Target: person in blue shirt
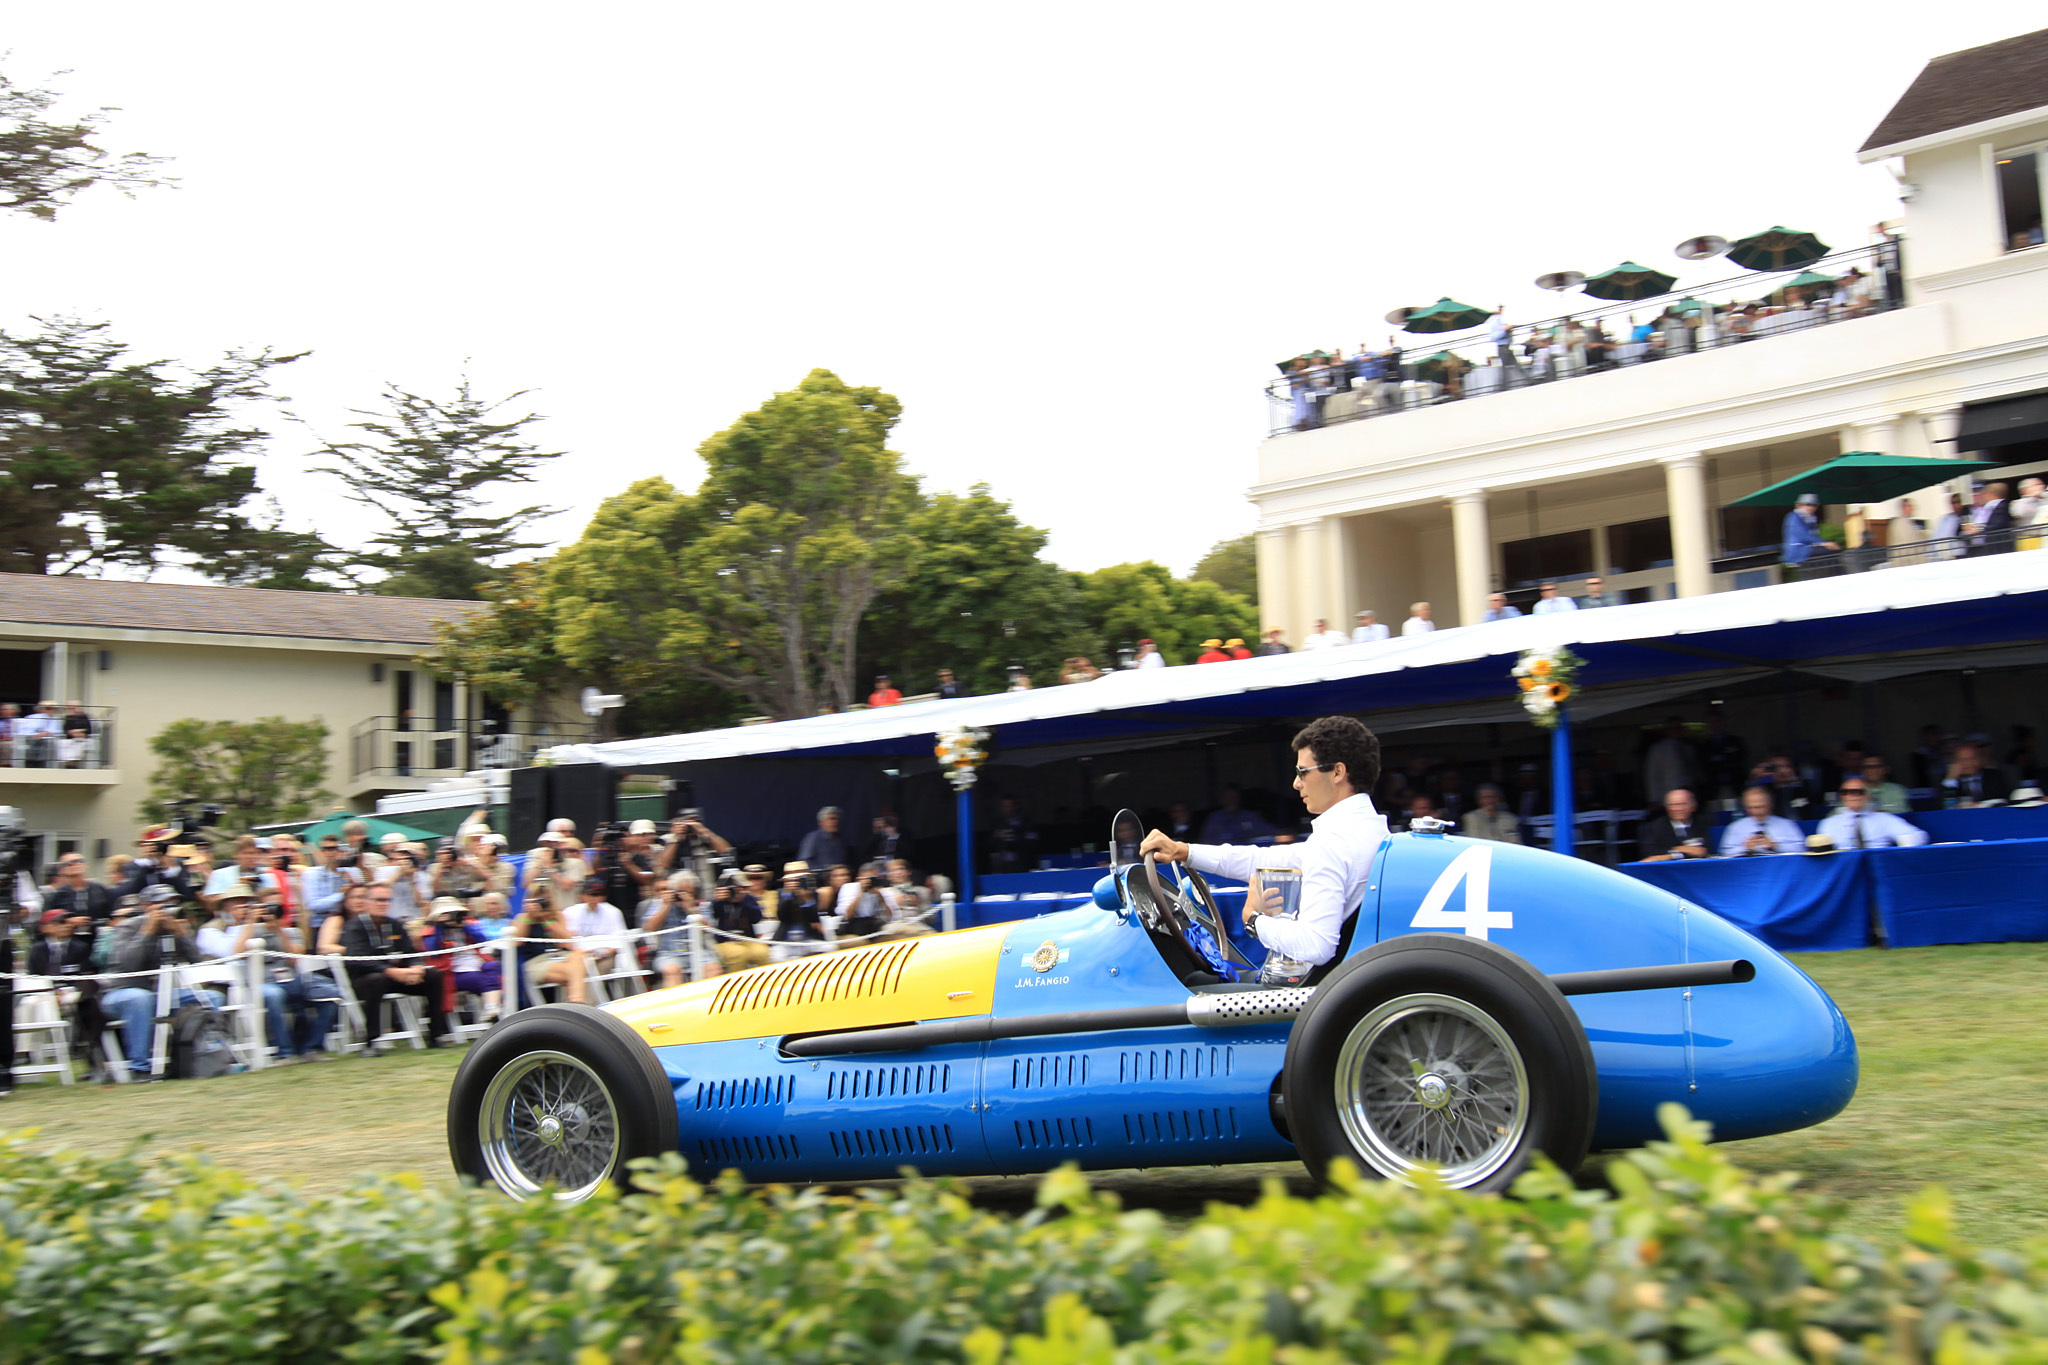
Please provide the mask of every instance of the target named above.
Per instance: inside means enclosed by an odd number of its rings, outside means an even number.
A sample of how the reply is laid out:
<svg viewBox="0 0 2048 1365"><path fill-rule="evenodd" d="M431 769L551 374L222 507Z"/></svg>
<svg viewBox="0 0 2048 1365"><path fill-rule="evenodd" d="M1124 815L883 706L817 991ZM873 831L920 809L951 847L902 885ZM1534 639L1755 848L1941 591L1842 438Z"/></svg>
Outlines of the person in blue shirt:
<svg viewBox="0 0 2048 1365"><path fill-rule="evenodd" d="M1520 609L1508 603L1504 594L1496 592L1490 595L1488 608L1481 619L1486 622L1517 618L1523 615Z"/></svg>
<svg viewBox="0 0 2048 1365"><path fill-rule="evenodd" d="M1838 543L1821 539L1816 529L1819 516L1819 500L1814 493L1802 493L1793 510L1786 515L1783 525L1781 555L1782 562L1788 565L1799 565L1807 562L1816 549L1839 551Z"/></svg>

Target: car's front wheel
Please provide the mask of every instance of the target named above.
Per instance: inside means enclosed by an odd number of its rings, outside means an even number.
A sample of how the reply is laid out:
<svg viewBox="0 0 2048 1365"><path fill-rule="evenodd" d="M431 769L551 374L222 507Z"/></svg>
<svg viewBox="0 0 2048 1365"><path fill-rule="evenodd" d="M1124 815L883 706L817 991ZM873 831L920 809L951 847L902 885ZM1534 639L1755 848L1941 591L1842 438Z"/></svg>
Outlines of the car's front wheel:
<svg viewBox="0 0 2048 1365"><path fill-rule="evenodd" d="M1556 986L1524 959L1493 944L1463 936L1428 934L1390 939L1350 959L1322 983L1290 1037L1283 1083L1288 1123L1305 1165L1320 1182L1339 1156L1379 1178L1406 1179L1427 1166L1454 1189L1497 1190L1508 1187L1540 1150L1566 1171L1576 1169L1587 1152L1597 1108L1597 1075L1583 1026Z"/></svg>
<svg viewBox="0 0 2048 1365"><path fill-rule="evenodd" d="M543 1005L518 1012L473 1045L457 1074L451 1091L448 1124L451 1156L458 1171L522 1201L545 1194L570 1202L585 1200L608 1181L625 1183L628 1161L677 1149L678 1117L669 1083L652 1051L629 1026L608 1013L573 1005Z"/></svg>

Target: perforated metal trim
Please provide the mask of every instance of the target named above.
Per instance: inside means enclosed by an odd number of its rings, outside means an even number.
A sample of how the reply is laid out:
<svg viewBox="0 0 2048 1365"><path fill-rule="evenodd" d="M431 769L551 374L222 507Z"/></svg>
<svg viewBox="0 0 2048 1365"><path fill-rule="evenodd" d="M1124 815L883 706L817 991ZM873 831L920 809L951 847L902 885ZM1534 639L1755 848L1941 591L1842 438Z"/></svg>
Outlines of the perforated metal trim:
<svg viewBox="0 0 2048 1365"><path fill-rule="evenodd" d="M1233 1139L1238 1136L1234 1107L1223 1108L1166 1110L1126 1114L1124 1118L1126 1140L1133 1144L1199 1142Z"/></svg>
<svg viewBox="0 0 2048 1365"><path fill-rule="evenodd" d="M787 1104L794 1099L795 1078L792 1074L698 1083L693 1108L699 1110Z"/></svg>
<svg viewBox="0 0 2048 1365"><path fill-rule="evenodd" d="M1085 1054L1060 1053L1012 1058L1012 1089L1036 1089L1086 1086L1089 1074L1089 1057Z"/></svg>
<svg viewBox="0 0 2048 1365"><path fill-rule="evenodd" d="M825 1001L886 996L900 989L904 972L919 943L915 939L898 944L884 945L810 957L772 967L755 969L730 976L717 990L708 1011L709 1015L770 1009Z"/></svg>
<svg viewBox="0 0 2048 1365"><path fill-rule="evenodd" d="M950 1063L925 1065L853 1068L829 1072L826 1077L826 1098L834 1100L886 1098L944 1093L950 1088Z"/></svg>
<svg viewBox="0 0 2048 1365"><path fill-rule="evenodd" d="M793 1136L776 1134L757 1136L700 1138L697 1143L701 1159L707 1163L716 1163L720 1166L798 1160L800 1156L797 1141Z"/></svg>
<svg viewBox="0 0 2048 1365"><path fill-rule="evenodd" d="M1083 1117L1042 1120L1028 1120L1012 1121L1019 1149L1028 1150L1092 1147L1096 1142L1091 1118Z"/></svg>
<svg viewBox="0 0 2048 1365"><path fill-rule="evenodd" d="M1291 987L1264 990L1195 995L1186 1004L1190 1023L1209 1028L1229 1028L1292 1020L1306 1008L1315 991L1315 987Z"/></svg>
<svg viewBox="0 0 2048 1365"><path fill-rule="evenodd" d="M1203 1076L1231 1075L1233 1057L1231 1047L1211 1045L1122 1050L1118 1053L1118 1082L1133 1083L1160 1080L1198 1079Z"/></svg>

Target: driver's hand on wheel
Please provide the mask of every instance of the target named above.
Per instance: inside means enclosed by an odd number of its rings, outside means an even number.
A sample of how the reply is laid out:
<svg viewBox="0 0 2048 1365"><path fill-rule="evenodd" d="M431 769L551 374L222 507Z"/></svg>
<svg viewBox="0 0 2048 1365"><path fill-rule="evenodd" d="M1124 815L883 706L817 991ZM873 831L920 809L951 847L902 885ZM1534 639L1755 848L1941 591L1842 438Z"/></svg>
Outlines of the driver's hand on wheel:
<svg viewBox="0 0 2048 1365"><path fill-rule="evenodd" d="M1162 831L1154 829L1146 835L1140 846L1140 856L1158 862L1185 862L1189 855L1189 846L1172 838Z"/></svg>

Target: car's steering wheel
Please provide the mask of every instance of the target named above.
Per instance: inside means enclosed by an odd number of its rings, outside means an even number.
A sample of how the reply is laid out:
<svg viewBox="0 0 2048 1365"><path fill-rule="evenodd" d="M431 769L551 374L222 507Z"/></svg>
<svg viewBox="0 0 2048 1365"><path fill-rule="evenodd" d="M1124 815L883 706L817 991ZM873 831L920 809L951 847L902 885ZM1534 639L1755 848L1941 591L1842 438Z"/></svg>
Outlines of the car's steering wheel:
<svg viewBox="0 0 2048 1365"><path fill-rule="evenodd" d="M1191 867L1180 865L1177 883L1171 886L1160 874L1158 864L1148 857L1141 857L1137 867L1127 875L1138 879L1151 906L1157 909L1157 923L1139 905L1140 916L1151 927L1178 940L1195 961L1207 963L1208 957L1190 935L1189 926L1201 926L1214 941L1225 962L1248 972L1256 969L1231 940L1225 918L1206 879ZM1114 830L1128 819L1142 829L1143 825L1133 811L1121 810L1112 825L1112 849L1114 850Z"/></svg>

